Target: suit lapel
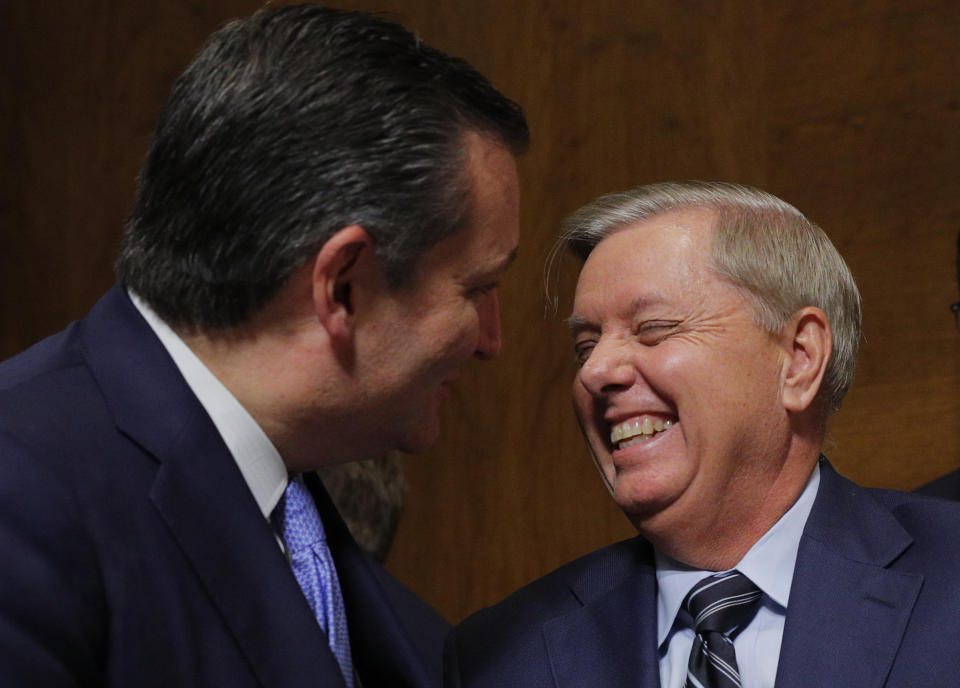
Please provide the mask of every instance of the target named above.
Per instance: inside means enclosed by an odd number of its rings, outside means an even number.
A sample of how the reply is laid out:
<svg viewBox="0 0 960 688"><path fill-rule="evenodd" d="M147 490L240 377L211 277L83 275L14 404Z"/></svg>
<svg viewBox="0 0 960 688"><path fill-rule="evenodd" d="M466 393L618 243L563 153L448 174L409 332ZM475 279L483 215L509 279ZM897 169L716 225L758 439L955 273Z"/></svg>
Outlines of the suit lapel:
<svg viewBox="0 0 960 688"><path fill-rule="evenodd" d="M635 559L627 562L614 562L612 566L591 566L583 577L570 582L571 592L584 606L543 624L543 632L557 688L593 688L635 686L642 688L659 688L656 630L656 582L652 552L646 542L636 539L637 547L628 551Z"/></svg>
<svg viewBox="0 0 960 688"><path fill-rule="evenodd" d="M157 511L186 556L203 589L217 609L262 685L313 686L321 676L327 686L340 671L272 533L220 436L158 340L123 293L115 287L83 323L95 345L85 347L86 356L112 411L118 428L160 463L149 496Z"/></svg>
<svg viewBox="0 0 960 688"><path fill-rule="evenodd" d="M306 474L304 479L314 495L336 566L347 612L354 664L364 686L390 685L399 688L410 686L427 686L433 683L415 648L411 643L411 631L397 614L392 601L377 575L378 566L357 545L316 474ZM441 647L438 643L436 650L439 667Z"/></svg>
<svg viewBox="0 0 960 688"><path fill-rule="evenodd" d="M847 688L875 688L884 685L923 582L922 576L886 569L913 541L892 514L873 499L870 493L839 476L822 460L820 488L801 540L790 596L776 683L778 688L799 688L809 686L843 686Z"/></svg>

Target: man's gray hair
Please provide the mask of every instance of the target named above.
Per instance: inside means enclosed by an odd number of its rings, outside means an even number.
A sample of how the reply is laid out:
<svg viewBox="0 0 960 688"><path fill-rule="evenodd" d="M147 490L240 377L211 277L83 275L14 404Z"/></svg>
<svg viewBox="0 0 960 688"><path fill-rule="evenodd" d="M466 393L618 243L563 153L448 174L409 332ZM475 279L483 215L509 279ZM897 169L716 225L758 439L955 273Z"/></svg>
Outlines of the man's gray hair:
<svg viewBox="0 0 960 688"><path fill-rule="evenodd" d="M861 334L861 313L860 296L850 270L826 234L793 206L768 193L752 187L723 182L684 181L654 184L600 197L571 215L564 224L557 246L566 246L583 259L606 237L627 226L672 210L708 207L714 214L711 259L716 272L746 292L755 305L754 316L757 324L772 334L781 332L791 317L806 306L817 306L826 313L833 332L833 353L828 363L820 395L827 403L826 410L831 413L839 407L852 382Z"/></svg>

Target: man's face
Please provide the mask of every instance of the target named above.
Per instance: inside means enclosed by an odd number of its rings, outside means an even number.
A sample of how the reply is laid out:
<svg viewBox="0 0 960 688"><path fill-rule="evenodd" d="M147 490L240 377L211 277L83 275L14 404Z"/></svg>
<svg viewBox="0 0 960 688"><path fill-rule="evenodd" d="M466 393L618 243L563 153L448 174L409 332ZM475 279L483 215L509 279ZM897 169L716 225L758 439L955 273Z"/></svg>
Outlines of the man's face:
<svg viewBox="0 0 960 688"><path fill-rule="evenodd" d="M514 158L508 150L477 135L468 136L468 164L473 181L471 213L467 227L437 244L419 260L414 287L385 292L376 307L371 350L365 358L372 366L370 432L383 434L388 446L410 452L423 451L435 441L439 432L438 408L446 386L459 375L461 368L470 358L491 359L499 354L501 342L497 284L516 253L519 237L518 207L519 195Z"/></svg>
<svg viewBox="0 0 960 688"><path fill-rule="evenodd" d="M785 354L777 341L753 322L750 302L740 290L715 275L709 267L711 216L707 210L676 210L624 228L602 241L591 253L580 274L570 323L580 367L573 386L574 405L582 430L614 499L642 533L680 527L713 518L736 518L744 510L751 509L776 482L789 434L787 415L778 399Z"/></svg>

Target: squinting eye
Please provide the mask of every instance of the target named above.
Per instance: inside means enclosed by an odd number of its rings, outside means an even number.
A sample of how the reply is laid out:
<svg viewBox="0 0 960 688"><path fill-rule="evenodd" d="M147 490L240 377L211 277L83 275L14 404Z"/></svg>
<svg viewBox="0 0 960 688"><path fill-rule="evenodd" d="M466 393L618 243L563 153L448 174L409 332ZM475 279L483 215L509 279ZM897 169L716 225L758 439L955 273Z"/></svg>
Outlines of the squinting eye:
<svg viewBox="0 0 960 688"><path fill-rule="evenodd" d="M667 329L674 327L677 323L674 321L645 321L637 327L638 332Z"/></svg>
<svg viewBox="0 0 960 688"><path fill-rule="evenodd" d="M636 334L642 343L650 345L654 345L660 343L679 323L675 321L647 321L640 324L636 330Z"/></svg>
<svg viewBox="0 0 960 688"><path fill-rule="evenodd" d="M479 297L484 296L493 292L499 287L498 283L493 283L477 287L471 290L470 294L474 297Z"/></svg>
<svg viewBox="0 0 960 688"><path fill-rule="evenodd" d="M594 348L594 343L590 342L591 343L578 344L575 349L577 364L582 367L588 359Z"/></svg>

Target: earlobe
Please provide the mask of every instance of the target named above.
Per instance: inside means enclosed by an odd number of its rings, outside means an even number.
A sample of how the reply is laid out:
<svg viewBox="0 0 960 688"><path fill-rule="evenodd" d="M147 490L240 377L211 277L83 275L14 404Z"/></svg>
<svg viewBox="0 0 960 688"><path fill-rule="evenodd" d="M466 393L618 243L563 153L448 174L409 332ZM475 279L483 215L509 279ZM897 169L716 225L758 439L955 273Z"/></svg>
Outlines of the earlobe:
<svg viewBox="0 0 960 688"><path fill-rule="evenodd" d="M358 275L360 263L372 254L373 242L368 233L359 225L351 225L336 232L320 249L315 256L312 274L312 289L315 314L335 346L345 345L352 341L353 335L356 291L352 286Z"/></svg>
<svg viewBox="0 0 960 688"><path fill-rule="evenodd" d="M828 362L832 352L832 331L826 315L821 309L814 307L805 307L791 319L784 332L784 343L787 348L787 357L785 362L782 384L782 402L787 411L800 412L811 406L816 398L821 386Z"/></svg>

